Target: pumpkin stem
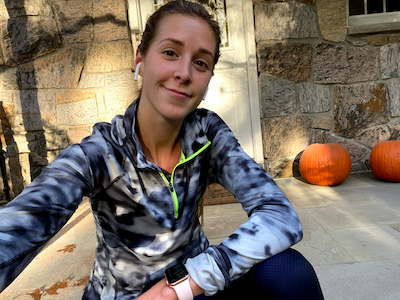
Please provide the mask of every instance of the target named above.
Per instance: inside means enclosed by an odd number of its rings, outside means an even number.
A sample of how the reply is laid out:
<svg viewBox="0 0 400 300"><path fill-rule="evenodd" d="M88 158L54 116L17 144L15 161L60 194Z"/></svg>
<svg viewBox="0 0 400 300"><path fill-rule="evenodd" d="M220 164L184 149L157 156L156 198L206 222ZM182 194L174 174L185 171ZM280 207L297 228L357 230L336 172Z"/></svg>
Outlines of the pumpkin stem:
<svg viewBox="0 0 400 300"><path fill-rule="evenodd" d="M321 143L323 144L327 144L327 140L325 131L323 130L321 130Z"/></svg>
<svg viewBox="0 0 400 300"><path fill-rule="evenodd" d="M390 141L395 140L400 140L400 131L395 129L393 129L393 131L389 139Z"/></svg>

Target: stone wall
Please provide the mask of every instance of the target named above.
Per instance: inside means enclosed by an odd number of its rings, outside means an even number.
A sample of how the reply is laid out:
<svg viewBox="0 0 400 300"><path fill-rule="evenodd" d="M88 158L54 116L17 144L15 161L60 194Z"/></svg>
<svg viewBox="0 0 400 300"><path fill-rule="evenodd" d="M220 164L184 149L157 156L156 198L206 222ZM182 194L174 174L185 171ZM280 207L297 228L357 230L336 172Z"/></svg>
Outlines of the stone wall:
<svg viewBox="0 0 400 300"><path fill-rule="evenodd" d="M259 1L253 0L254 8L259 77L261 119L263 134L265 164L268 171L273 177L283 177L298 176L298 159L305 148L310 144L319 141L321 129L326 131L328 142L337 142L344 146L349 152L352 159L352 171L367 170L370 151L378 141L389 139L400 127L400 33L375 34L359 36L351 36L347 35L346 14L346 0L282 1Z"/></svg>
<svg viewBox="0 0 400 300"><path fill-rule="evenodd" d="M25 186L39 174L43 166L47 165L61 150L73 143L80 142L82 138L90 134L93 124L100 121L110 121L115 114L122 113L137 94L138 86L133 80L133 52L127 20L126 0L39 0L35 1L15 0L0 0L0 102L0 111L3 147L6 151L5 155L12 197L16 196Z"/></svg>

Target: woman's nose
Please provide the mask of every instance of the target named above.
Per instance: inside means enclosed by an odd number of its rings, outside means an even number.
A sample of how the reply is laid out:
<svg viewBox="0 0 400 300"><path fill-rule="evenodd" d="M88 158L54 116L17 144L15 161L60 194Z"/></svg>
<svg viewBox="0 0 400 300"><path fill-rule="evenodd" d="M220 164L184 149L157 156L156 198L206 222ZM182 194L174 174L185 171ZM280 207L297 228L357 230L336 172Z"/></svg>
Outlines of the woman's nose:
<svg viewBox="0 0 400 300"><path fill-rule="evenodd" d="M190 61L182 60L179 64L177 69L175 73L175 78L181 83L187 83L191 81L191 63Z"/></svg>

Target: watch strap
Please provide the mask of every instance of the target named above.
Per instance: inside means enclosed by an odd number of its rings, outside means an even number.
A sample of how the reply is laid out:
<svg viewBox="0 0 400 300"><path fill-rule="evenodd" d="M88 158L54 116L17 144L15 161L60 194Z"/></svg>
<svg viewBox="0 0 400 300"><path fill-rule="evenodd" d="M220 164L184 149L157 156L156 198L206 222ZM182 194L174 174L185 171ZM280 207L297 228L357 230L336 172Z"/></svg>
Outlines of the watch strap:
<svg viewBox="0 0 400 300"><path fill-rule="evenodd" d="M177 295L179 300L193 300L194 298L190 284L189 275L188 278L184 280L178 284L174 285L171 285L171 286L175 291Z"/></svg>

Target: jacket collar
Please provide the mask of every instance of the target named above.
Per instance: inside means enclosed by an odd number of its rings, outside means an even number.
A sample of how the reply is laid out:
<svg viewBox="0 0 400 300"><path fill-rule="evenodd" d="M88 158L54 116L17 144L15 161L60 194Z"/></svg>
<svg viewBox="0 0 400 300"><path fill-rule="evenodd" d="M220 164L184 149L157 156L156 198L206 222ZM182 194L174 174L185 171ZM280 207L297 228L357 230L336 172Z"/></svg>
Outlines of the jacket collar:
<svg viewBox="0 0 400 300"><path fill-rule="evenodd" d="M111 131L112 135L112 139L122 147L126 147L127 143L133 145L133 147L129 147L135 163L138 168L155 168L161 170L158 166L151 162L147 161L135 129L136 125L136 115L140 99L140 95L127 109L123 116L119 115L113 118ZM186 157L189 157L209 142L204 130L202 124L202 116L205 113L199 113L199 111L205 111L196 109L186 117L182 125L182 127L178 137L182 150Z"/></svg>

